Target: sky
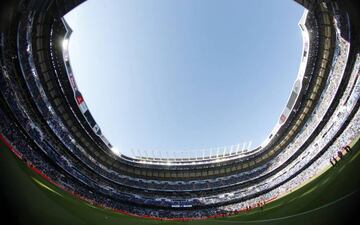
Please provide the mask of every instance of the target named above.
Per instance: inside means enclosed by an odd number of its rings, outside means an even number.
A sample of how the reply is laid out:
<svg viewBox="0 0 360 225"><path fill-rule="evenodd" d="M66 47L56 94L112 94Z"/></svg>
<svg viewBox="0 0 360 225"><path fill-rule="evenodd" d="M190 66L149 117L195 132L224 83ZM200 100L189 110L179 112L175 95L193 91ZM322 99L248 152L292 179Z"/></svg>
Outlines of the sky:
<svg viewBox="0 0 360 225"><path fill-rule="evenodd" d="M289 96L299 68L302 48L302 38L298 24L304 8L290 0L143 0L88 0L69 13L65 17L73 31L70 39L69 50L71 64L78 86L92 114L106 136L115 147L125 154L131 154L131 149L151 151L155 154L166 152L185 152L190 155L198 149L205 149L242 143L252 141L252 146L256 147L268 136L277 122Z"/></svg>

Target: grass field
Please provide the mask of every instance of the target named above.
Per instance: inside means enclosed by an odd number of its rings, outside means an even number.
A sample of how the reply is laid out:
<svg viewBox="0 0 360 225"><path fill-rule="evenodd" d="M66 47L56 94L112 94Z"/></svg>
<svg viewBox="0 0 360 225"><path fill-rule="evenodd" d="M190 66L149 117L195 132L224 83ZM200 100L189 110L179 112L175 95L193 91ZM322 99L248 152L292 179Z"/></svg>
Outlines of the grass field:
<svg viewBox="0 0 360 225"><path fill-rule="evenodd" d="M352 221L360 221L357 207L360 203L360 153L360 141L353 145L351 152L344 157L338 164L301 188L280 199L266 205L261 209L256 209L229 217L205 220L180 222L170 221L162 221L137 218L113 212L109 210L95 207L82 200L76 199L66 192L53 185L28 168L7 149L4 145L0 142L0 168L1 188L0 199L2 224L76 225L91 224L97 224L101 225L116 224L132 225L139 224L186 224L197 225L254 224L289 225L312 224L348 224ZM10 221L5 223L6 219Z"/></svg>

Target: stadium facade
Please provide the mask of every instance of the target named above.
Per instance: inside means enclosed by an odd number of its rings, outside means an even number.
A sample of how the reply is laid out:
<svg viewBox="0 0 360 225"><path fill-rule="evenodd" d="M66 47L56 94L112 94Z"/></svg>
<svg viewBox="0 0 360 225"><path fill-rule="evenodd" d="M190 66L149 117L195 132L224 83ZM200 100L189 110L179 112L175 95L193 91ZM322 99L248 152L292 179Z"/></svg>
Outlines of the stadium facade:
<svg viewBox="0 0 360 225"><path fill-rule="evenodd" d="M156 219L185 220L203 219L236 214L262 206L284 196L330 168L352 150L349 144L360 137L360 113L359 108L360 86L360 54L358 17L345 1L307 0L295 0L304 7L304 13L299 23L303 38L303 49L299 72L289 99L275 127L261 145L253 149L247 149L237 145L218 150L216 154L201 153L191 157L158 157L147 155L130 156L116 153L91 114L78 88L72 71L67 47L72 31L62 16L83 2L74 0L23 0L14 5L10 14L2 24L0 36L0 140L29 167L60 188L94 205L131 215Z"/></svg>

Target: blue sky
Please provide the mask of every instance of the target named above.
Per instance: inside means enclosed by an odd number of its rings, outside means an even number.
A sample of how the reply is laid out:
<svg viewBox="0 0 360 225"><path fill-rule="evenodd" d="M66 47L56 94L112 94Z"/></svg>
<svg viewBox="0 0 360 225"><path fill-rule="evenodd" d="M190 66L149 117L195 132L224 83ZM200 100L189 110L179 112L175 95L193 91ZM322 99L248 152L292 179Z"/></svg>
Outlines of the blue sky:
<svg viewBox="0 0 360 225"><path fill-rule="evenodd" d="M302 7L289 0L220 0L89 0L65 16L73 31L69 46L71 64L79 87L95 119L112 144L125 153L132 149L149 149L163 151L175 151L224 146L252 141L254 147L262 142L275 125L287 100L296 77L300 61L302 46L301 34L297 24L303 12Z"/></svg>

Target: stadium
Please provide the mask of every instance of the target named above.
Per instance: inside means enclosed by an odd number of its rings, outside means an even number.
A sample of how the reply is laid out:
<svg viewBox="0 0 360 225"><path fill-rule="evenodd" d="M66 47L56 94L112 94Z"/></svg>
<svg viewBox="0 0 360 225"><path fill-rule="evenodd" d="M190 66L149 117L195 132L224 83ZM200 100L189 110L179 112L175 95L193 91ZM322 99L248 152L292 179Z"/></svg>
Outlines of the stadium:
<svg viewBox="0 0 360 225"><path fill-rule="evenodd" d="M360 101L360 64L359 7L354 1L306 0L294 0L305 8L299 24L303 41L302 56L298 74L293 89L274 129L261 145L252 149L248 146L235 145L205 152L201 151L191 157L170 155L160 157L139 152L129 155L118 153L104 135L89 109L77 85L70 63L68 44L72 31L63 16L84 1L80 0L24 0L6 3L1 9L0 58L0 167L2 192L1 203L3 218L13 220L8 224L152 224L185 222L191 224L291 224L342 224L359 219L355 209L360 195L360 178L357 174L360 163Z"/></svg>

